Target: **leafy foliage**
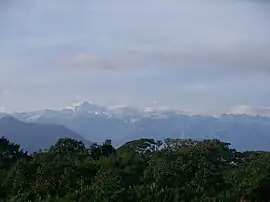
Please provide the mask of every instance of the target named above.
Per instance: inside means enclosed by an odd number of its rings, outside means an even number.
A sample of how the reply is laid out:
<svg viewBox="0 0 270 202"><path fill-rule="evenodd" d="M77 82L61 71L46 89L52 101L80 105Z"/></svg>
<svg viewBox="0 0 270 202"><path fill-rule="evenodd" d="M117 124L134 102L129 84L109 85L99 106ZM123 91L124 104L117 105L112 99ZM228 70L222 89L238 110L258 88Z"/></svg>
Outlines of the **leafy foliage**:
<svg viewBox="0 0 270 202"><path fill-rule="evenodd" d="M39 202L52 202L56 201L63 202L77 201L82 202L113 202L136 201L148 202L183 201L203 201L207 202L214 201L254 201L262 202L270 200L270 152L248 152L240 153L230 148L229 144L216 140L206 140L202 141L175 139L167 139L163 142L150 139L143 139L131 141L116 149L112 145L110 140L106 140L103 144L93 144L89 149L81 142L69 138L59 139L57 143L48 149L36 152L30 155L20 150L20 146L10 142L4 138L0 138L0 197L1 201L18 202L28 201Z"/></svg>

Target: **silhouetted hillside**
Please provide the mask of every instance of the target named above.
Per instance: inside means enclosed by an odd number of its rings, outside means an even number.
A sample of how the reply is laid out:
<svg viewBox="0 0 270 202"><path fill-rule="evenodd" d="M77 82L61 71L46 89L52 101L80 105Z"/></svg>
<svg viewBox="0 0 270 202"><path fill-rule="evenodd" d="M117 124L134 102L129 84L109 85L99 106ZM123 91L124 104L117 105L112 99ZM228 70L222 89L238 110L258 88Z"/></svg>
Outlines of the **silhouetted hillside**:
<svg viewBox="0 0 270 202"><path fill-rule="evenodd" d="M77 133L76 133L69 129L64 126L59 125L47 124L27 123L19 121L17 119L7 116L0 119L0 136L3 136L18 144L20 144L22 148L30 152L35 151L39 149L46 149L56 142L60 138L66 137L71 138L82 141L86 144L90 144L91 143Z"/></svg>

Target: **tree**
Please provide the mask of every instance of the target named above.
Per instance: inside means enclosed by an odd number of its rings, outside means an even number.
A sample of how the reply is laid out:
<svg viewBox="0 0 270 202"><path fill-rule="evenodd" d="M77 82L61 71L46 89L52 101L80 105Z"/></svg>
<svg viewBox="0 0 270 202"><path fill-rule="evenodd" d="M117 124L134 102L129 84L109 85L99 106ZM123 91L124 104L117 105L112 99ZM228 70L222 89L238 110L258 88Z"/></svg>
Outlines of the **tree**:
<svg viewBox="0 0 270 202"><path fill-rule="evenodd" d="M108 201L112 202L137 201L147 202L184 201L202 202L217 201L239 201L244 198L249 201L260 202L269 201L270 179L270 152L245 152L241 153L231 149L229 144L218 140L199 140L166 139L164 143L150 139L142 139L131 141L116 149L112 146L111 141L107 140L101 144L93 144L89 149L81 142L68 138L61 139L54 145L47 150L39 151L29 155L20 150L19 146L10 142L3 137L0 142L1 160L1 178L0 201L13 201L54 202L58 201L67 202L71 201L86 202L90 201L97 202L103 202Z"/></svg>

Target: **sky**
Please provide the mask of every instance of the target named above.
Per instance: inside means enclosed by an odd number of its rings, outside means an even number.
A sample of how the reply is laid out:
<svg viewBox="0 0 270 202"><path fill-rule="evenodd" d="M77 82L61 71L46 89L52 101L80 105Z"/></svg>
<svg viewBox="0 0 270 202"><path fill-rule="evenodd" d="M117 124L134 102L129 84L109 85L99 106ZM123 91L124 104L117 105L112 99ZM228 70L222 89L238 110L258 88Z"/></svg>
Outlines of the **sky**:
<svg viewBox="0 0 270 202"><path fill-rule="evenodd" d="M270 1L256 0L138 0L95 1L91 0L30 0L26 1L18 0L0 0L0 110L13 111L22 111L47 108L59 108L81 100L89 100L101 105L120 105L125 104L141 108L153 105L158 106L163 106L202 113L223 111L240 106L270 108L270 12Z"/></svg>

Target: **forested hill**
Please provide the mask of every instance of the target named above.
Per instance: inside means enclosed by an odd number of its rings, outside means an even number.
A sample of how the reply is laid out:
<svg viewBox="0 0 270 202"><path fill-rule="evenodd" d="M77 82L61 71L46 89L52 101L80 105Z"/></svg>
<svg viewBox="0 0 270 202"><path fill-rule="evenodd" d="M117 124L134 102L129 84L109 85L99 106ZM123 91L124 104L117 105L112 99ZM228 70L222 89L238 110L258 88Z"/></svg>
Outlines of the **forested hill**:
<svg viewBox="0 0 270 202"><path fill-rule="evenodd" d="M247 152L241 153L229 148L229 144L216 140L206 140L202 141L175 139L167 139L163 142L150 139L143 139L131 141L116 149L111 145L111 141L107 140L102 145L94 144L88 149L82 142L71 139L59 139L57 143L45 151L40 151L29 155L21 150L19 146L2 137L0 141L0 193L1 201L14 202L35 201L54 202L69 202L73 201L84 202L124 202L128 201L149 202L184 202L237 201L265 202L270 200L270 152Z"/></svg>

